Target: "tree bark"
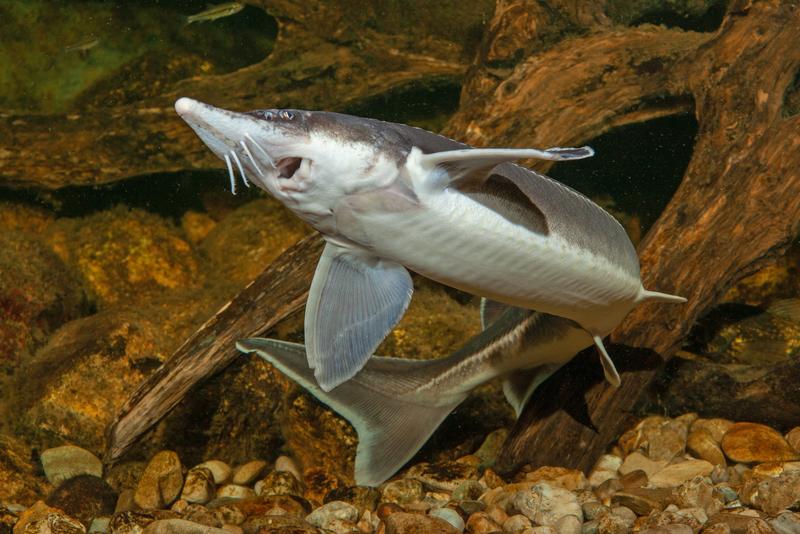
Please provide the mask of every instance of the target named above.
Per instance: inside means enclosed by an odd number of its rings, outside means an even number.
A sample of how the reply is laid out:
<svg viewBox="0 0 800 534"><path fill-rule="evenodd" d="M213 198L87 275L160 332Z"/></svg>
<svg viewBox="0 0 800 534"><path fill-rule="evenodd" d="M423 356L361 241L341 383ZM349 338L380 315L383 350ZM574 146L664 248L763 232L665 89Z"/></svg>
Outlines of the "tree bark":
<svg viewBox="0 0 800 534"><path fill-rule="evenodd" d="M509 469L522 463L565 465L586 470L625 427L634 404L649 385L663 362L673 354L696 320L715 305L733 284L785 252L800 230L800 116L787 116L783 102L800 69L800 49L796 46L800 23L800 8L792 3L770 1L754 3L738 2L731 6L719 32L671 63L647 61L638 68L661 70L665 84L655 91L636 83L641 92L633 92L623 84L604 84L604 92L631 95L630 105L665 94L679 98L686 89L693 99L699 130L694 152L679 189L639 248L643 281L647 288L684 295L690 300L684 305L644 304L635 309L612 335L611 351L623 372L619 390L604 383L596 371L596 357L587 350L564 367L547 385L536 392L512 432L502 452L502 468ZM610 111L608 103L578 98L574 98L588 124L576 125L572 110L550 109L553 114L537 123L536 137L558 141L559 125L569 124L569 136L599 133L603 127L653 116L620 104ZM529 63L531 69L516 73L515 79L526 80L554 68L554 58L545 54ZM597 48L601 35L572 41L571 48L577 57ZM525 104L535 110L558 97L542 93ZM630 30L627 36L611 34L608 39L621 39L623 43L636 42L638 30ZM492 123L476 126L485 135Z"/></svg>

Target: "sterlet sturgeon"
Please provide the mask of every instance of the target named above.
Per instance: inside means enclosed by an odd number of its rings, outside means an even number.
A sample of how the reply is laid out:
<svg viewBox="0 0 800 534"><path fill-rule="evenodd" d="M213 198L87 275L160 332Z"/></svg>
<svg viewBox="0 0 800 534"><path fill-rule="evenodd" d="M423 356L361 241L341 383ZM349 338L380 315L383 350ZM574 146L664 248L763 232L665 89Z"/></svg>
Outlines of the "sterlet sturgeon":
<svg viewBox="0 0 800 534"><path fill-rule="evenodd" d="M414 288L407 268L441 283L490 299L490 306L513 306L555 315L575 322L589 334L588 344L597 344L607 380L619 385L619 377L602 342L635 305L645 300L685 302L684 298L646 290L641 284L638 257L622 226L604 210L579 193L543 175L510 162L524 157L561 161L593 156L591 148L511 149L475 148L418 128L331 112L276 109L236 113L183 97L174 104L178 113L218 157L225 160L235 193L234 163L247 186L250 179L323 234L327 243L313 278L305 313L306 357L322 390L328 391L356 375L405 312Z"/></svg>
<svg viewBox="0 0 800 534"><path fill-rule="evenodd" d="M592 344L592 338L587 331L571 320L513 307L505 309L495 320L484 310L484 331L467 342L462 348L445 358L424 361L375 356L352 378L330 391L323 390L315 381L312 369L307 366L305 346L278 340L257 338L238 341L237 348L246 353L256 353L344 417L353 425L359 437L355 461L355 480L358 485L377 486L395 473L419 450L448 414L464 400L473 389L497 377L504 377L503 392L518 416L536 387L583 348Z"/></svg>

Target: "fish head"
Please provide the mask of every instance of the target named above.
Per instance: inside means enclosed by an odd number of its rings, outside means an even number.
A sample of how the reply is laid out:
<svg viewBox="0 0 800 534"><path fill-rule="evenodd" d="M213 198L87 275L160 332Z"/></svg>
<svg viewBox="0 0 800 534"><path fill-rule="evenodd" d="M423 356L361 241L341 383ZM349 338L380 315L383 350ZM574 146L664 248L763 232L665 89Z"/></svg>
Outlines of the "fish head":
<svg viewBox="0 0 800 534"><path fill-rule="evenodd" d="M234 175L237 171L277 199L317 229L329 235L334 232L332 219L335 207L346 195L391 182L398 173L396 162L382 154L367 131L361 135L352 131L364 126L358 123L342 125L330 117L338 114L288 109L266 109L247 112L235 112L219 108L188 98L181 98L174 103L177 112L216 156L226 162L231 178L231 185L235 187ZM341 135L344 128L349 128L348 135Z"/></svg>

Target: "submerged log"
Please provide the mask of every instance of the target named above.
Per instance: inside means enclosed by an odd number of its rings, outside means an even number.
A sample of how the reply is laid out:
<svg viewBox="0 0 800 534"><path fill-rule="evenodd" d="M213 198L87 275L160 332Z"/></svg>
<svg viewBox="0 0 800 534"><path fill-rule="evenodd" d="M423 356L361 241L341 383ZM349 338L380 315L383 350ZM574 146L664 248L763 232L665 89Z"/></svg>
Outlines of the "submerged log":
<svg viewBox="0 0 800 534"><path fill-rule="evenodd" d="M612 76L603 80L603 91L616 96L611 103L584 98L592 89L571 96L570 101L580 104L590 126L579 127L578 138L599 129L591 123L616 124L629 121L641 102L692 98L699 127L694 153L678 190L639 248L645 287L683 295L690 299L686 305L644 304L635 309L612 335L611 353L620 363L623 384L618 390L604 383L596 371L596 356L588 350L564 367L551 381L535 393L501 452L503 467L509 469L522 463L564 465L586 470L625 427L634 404L651 382L662 363L674 353L696 320L713 307L733 284L785 252L800 230L800 116L785 107L788 92L796 89L800 55L796 42L800 26L800 6L784 2L770 1L757 3L733 2L719 31L713 37L669 62L649 60L638 68L641 73L658 70L666 83L651 92L643 83L626 84ZM536 136L558 142L563 123L573 126L572 111L552 104L559 101L559 94L527 92L524 109L536 110L551 105L552 115L536 129ZM541 73L563 67L563 59L544 54L524 64L513 76L520 80L537 80ZM569 49L577 56L590 57L602 36L572 39ZM469 119L475 129L485 134L497 118L490 113ZM640 41L636 28L626 35L609 35L622 49ZM581 69L563 72L564 83L592 88L592 77L573 80ZM688 34L682 41L690 42L694 37ZM629 64L641 56L631 54ZM561 86L549 79L550 87ZM619 104L628 98L629 107Z"/></svg>
<svg viewBox="0 0 800 534"><path fill-rule="evenodd" d="M304 239L282 254L255 280L220 310L184 343L164 364L142 383L122 408L108 430L105 461L110 464L118 459L146 432L179 403L192 387L224 368L241 355L234 346L239 338L262 335L282 320L298 310L304 305L318 256L322 253L323 239L316 234Z"/></svg>

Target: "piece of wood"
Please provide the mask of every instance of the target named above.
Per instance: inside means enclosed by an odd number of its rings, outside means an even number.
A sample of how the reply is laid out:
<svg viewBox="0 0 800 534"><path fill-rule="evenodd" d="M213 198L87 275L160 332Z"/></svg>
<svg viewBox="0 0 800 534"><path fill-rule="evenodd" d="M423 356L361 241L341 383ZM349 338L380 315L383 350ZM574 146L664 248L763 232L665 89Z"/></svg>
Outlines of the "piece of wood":
<svg viewBox="0 0 800 534"><path fill-rule="evenodd" d="M622 385L618 390L601 381L593 351L585 351L562 369L550 383L536 392L513 430L501 454L501 466L507 470L523 463L562 465L587 470L630 421L631 410L665 360L672 355L699 316L711 309L734 283L784 252L800 232L800 116L785 116L784 99L800 70L800 48L796 47L800 26L800 7L792 2L733 2L720 30L692 53L671 64L658 64L665 72L666 82L661 90L648 96L692 96L699 127L694 153L678 191L639 248L645 287L686 296L687 305L643 304L633 311L613 334L610 351L622 372ZM591 122L591 116L607 111L605 103L587 102L577 95L575 101L584 103L583 115ZM549 95L525 103L532 109L551 100ZM559 124L559 113L556 109L546 124ZM609 125L618 122L619 113L605 117ZM532 77L547 66L540 64L527 74ZM571 42L576 54L582 44L579 39Z"/></svg>
<svg viewBox="0 0 800 534"><path fill-rule="evenodd" d="M121 409L115 420L108 429L105 462L112 463L118 459L148 430L166 415L197 384L227 366L240 355L234 344L241 338L263 335L283 319L302 308L305 302L313 274L324 242L320 235L315 234L305 238L283 253L257 278L219 311L185 342L164 364L142 383Z"/></svg>

